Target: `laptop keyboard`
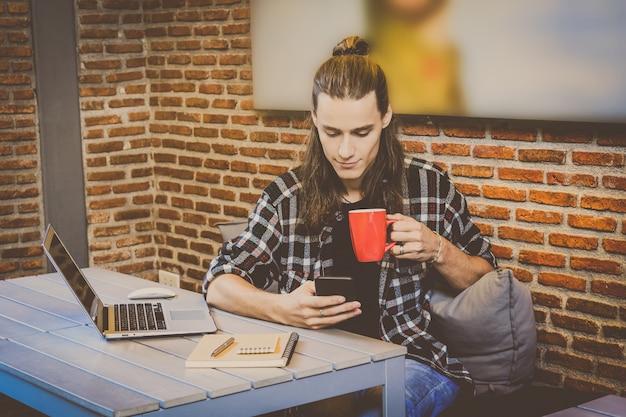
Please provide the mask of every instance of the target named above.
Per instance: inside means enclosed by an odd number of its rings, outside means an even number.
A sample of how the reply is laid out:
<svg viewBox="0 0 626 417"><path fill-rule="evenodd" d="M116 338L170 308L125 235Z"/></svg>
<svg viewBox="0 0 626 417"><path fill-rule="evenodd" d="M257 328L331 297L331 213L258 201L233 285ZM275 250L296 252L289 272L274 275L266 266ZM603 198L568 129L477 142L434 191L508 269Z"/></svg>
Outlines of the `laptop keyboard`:
<svg viewBox="0 0 626 417"><path fill-rule="evenodd" d="M136 304L118 304L114 305L115 326L115 331L155 330L161 330L166 329L166 324L161 303L140 303Z"/></svg>

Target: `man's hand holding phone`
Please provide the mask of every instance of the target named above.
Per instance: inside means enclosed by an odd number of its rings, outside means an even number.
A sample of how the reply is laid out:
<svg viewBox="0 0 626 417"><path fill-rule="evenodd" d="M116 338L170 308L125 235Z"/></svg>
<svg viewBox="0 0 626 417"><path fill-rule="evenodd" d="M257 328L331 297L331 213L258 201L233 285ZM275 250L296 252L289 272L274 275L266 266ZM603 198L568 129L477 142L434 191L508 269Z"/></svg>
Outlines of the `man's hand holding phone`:
<svg viewBox="0 0 626 417"><path fill-rule="evenodd" d="M356 294L354 286L354 280L350 277L320 277L315 280L316 295L321 296L341 295L345 297L346 302L356 300Z"/></svg>

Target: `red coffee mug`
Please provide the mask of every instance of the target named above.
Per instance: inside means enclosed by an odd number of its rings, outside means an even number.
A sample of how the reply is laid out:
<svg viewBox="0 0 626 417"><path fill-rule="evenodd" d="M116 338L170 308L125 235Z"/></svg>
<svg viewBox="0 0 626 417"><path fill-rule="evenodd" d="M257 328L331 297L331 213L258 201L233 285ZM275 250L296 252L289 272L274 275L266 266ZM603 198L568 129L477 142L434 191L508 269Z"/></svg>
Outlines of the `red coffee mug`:
<svg viewBox="0 0 626 417"><path fill-rule="evenodd" d="M380 209L366 209L352 210L348 212L351 238L353 247L356 257L359 262L376 262L382 260L384 253L394 246L396 242L387 242L387 227L396 220L386 220L386 209L378 208Z"/></svg>

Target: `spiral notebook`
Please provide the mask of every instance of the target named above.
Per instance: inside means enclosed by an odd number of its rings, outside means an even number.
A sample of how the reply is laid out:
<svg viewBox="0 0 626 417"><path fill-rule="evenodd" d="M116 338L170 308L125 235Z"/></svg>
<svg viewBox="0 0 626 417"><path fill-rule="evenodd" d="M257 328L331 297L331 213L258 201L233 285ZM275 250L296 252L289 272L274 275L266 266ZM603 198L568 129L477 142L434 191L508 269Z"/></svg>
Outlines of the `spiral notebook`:
<svg viewBox="0 0 626 417"><path fill-rule="evenodd" d="M252 334L238 334L234 335L222 334L205 334L184 363L187 368L194 368L209 367L213 368L222 367L283 367L288 364L293 354L299 335L295 332L288 333Z"/></svg>

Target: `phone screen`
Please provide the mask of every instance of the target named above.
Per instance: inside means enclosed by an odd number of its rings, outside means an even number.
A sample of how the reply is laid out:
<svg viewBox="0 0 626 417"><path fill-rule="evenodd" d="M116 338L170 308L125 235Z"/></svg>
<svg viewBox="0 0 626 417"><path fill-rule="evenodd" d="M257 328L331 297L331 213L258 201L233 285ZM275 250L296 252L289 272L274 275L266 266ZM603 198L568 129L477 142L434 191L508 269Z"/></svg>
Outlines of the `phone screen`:
<svg viewBox="0 0 626 417"><path fill-rule="evenodd" d="M341 295L345 297L347 301L351 301L356 300L354 284L352 277L320 277L315 280L316 294L321 296L334 295Z"/></svg>

